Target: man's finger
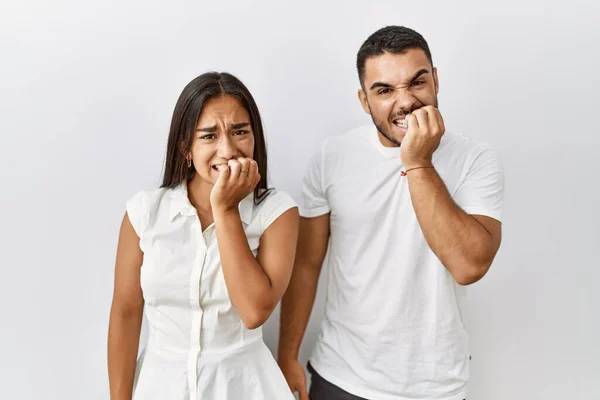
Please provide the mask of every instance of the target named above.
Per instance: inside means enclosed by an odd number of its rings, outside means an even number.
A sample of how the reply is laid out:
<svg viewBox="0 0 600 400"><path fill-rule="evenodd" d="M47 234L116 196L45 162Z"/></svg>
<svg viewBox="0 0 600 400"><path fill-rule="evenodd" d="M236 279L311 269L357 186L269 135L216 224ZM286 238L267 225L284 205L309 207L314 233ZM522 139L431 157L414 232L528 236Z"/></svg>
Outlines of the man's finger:
<svg viewBox="0 0 600 400"><path fill-rule="evenodd" d="M435 114L438 120L438 124L441 130L442 135L445 131L445 124L442 116L440 112L436 108L436 112Z"/></svg>
<svg viewBox="0 0 600 400"><path fill-rule="evenodd" d="M441 127L439 121L438 115L440 115L438 110L434 106L429 106L424 108L425 113L426 111L428 121L429 131L428 133L431 135L438 135L441 131Z"/></svg>
<svg viewBox="0 0 600 400"><path fill-rule="evenodd" d="M419 128L418 120L414 114L409 114L404 118L407 120L408 124L408 131L414 130L418 130Z"/></svg>
<svg viewBox="0 0 600 400"><path fill-rule="evenodd" d="M427 111L426 111L422 109L419 109L415 111L414 110L413 114L416 118L418 122L419 128L419 132L423 135L429 135L431 128L429 124L429 121Z"/></svg>

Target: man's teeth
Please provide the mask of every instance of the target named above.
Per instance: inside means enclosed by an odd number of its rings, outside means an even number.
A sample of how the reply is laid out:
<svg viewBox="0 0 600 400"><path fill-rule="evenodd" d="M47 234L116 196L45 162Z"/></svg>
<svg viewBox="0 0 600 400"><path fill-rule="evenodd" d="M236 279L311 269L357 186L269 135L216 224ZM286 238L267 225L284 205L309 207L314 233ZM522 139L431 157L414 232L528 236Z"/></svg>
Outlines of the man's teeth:
<svg viewBox="0 0 600 400"><path fill-rule="evenodd" d="M393 122L400 127L404 128L408 128L408 124L406 120L404 119L400 120L397 120Z"/></svg>

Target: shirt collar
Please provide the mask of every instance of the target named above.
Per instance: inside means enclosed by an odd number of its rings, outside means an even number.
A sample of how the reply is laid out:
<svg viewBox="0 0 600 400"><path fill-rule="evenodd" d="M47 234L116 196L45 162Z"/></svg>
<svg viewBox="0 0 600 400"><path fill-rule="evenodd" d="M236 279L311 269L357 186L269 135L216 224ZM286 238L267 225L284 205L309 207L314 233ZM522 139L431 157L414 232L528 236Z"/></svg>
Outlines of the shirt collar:
<svg viewBox="0 0 600 400"><path fill-rule="evenodd" d="M369 133L369 139L380 154L386 159L391 159L395 158L400 160L400 147L387 147L382 144L380 140L378 131L376 127L370 126L368 131Z"/></svg>
<svg viewBox="0 0 600 400"><path fill-rule="evenodd" d="M171 198L171 203L169 213L170 220L173 220L176 216L180 214L184 216L196 216L196 211L195 209L189 200L186 181L174 188L168 190L168 194ZM241 219L244 224L249 225L251 221L254 204L254 193L251 193L240 202L238 207Z"/></svg>

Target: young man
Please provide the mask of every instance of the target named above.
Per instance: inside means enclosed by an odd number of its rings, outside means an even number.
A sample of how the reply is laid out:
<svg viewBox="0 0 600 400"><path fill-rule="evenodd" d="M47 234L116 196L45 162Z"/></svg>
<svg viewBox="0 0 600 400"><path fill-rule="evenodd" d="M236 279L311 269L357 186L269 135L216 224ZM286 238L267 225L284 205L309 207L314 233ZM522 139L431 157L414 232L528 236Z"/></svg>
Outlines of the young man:
<svg viewBox="0 0 600 400"><path fill-rule="evenodd" d="M463 313L465 286L480 280L490 268L501 242L501 212L503 200L503 172L499 160L489 148L464 137L446 132L437 99L439 85L428 44L420 34L406 27L390 26L377 31L368 38L358 52L357 65L361 88L358 94L363 108L372 118L373 124L327 140L312 161L304 180L299 242L292 280L282 301L279 363L292 390L299 392L301 400L308 400L304 370L298 359L298 353L314 301L319 274L327 249L329 278L325 316L315 350L308 365L311 375L310 400L368 399L387 400L463 400L466 396L470 357Z"/></svg>

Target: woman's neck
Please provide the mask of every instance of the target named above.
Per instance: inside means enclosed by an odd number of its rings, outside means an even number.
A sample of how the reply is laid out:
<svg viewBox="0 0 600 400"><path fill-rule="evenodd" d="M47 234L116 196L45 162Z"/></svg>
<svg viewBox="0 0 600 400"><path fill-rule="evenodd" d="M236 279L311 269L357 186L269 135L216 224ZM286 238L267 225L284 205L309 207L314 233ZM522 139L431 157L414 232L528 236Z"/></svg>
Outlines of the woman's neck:
<svg viewBox="0 0 600 400"><path fill-rule="evenodd" d="M187 184L188 197L191 203L196 209L198 212L205 213L212 213L212 208L210 202L210 195L213 185L207 182L197 175Z"/></svg>

